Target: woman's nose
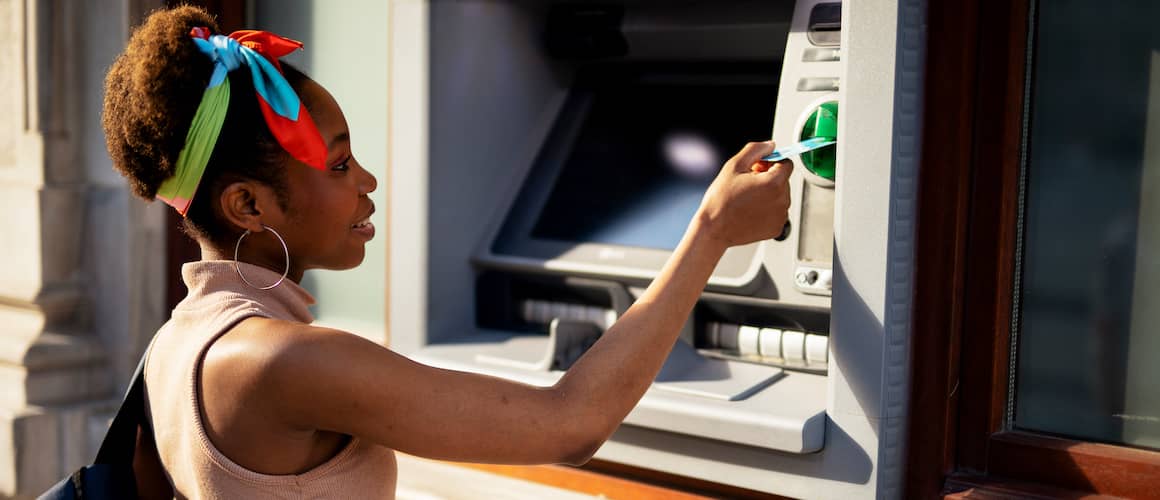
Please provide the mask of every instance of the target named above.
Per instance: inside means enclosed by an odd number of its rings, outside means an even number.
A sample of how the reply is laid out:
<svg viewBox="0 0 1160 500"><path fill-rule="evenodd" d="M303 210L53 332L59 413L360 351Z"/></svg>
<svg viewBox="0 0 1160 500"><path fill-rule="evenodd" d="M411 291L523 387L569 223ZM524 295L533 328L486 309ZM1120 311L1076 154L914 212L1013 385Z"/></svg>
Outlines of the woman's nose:
<svg viewBox="0 0 1160 500"><path fill-rule="evenodd" d="M370 172L360 166L360 168L364 174L359 186L360 190L360 194L368 194L375 191L377 188L377 178Z"/></svg>

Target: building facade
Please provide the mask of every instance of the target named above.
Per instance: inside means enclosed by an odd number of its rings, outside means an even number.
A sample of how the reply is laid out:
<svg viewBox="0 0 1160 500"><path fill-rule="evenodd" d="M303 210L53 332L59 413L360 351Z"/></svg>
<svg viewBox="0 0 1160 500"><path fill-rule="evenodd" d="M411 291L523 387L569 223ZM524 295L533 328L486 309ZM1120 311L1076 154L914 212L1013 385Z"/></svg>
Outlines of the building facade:
<svg viewBox="0 0 1160 500"><path fill-rule="evenodd" d="M841 170L837 204L835 286L828 374L820 393L824 448L796 455L646 426L626 425L586 468L462 466L402 456L399 497L489 498L658 497L700 494L729 497L890 498L968 497L973 494L1052 497L1089 493L1158 499L1160 421L1155 362L1160 353L1153 319L1160 269L1154 262L1160 177L1160 40L1147 23L1160 12L1154 2L1100 2L847 0L842 7L842 95L844 126L854 127L838 157L871 167ZM0 498L30 498L92 458L138 359L179 294L176 257L192 255L169 208L136 200L107 158L100 123L102 78L136 23L165 0L0 0ZM218 15L224 30L255 26L302 40L308 49L288 58L331 91L347 112L355 155L379 178L375 222L382 230L357 276L309 272L303 284L320 298L317 322L365 336L405 353L427 355L455 332L475 330L472 248L489 230L485 222L459 228L464 213L495 218L501 192L526 171L481 172L465 168L449 144L471 145L475 160L497 163L529 160L537 151L491 146L522 138L495 122L497 117L534 124L554 119L550 88L568 72L553 65L537 66L527 82L511 82L512 69L535 59L537 0L210 0L197 2ZM1084 26L1096 22L1121 27L1114 52Z"/></svg>

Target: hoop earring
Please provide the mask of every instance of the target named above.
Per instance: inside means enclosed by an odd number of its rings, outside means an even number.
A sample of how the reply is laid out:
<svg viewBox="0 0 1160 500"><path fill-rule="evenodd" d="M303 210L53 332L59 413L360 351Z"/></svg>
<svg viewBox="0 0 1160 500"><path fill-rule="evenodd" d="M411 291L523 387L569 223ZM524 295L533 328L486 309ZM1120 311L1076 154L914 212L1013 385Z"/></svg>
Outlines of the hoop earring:
<svg viewBox="0 0 1160 500"><path fill-rule="evenodd" d="M264 229L270 231L279 241L284 251L285 259L285 270L277 281L270 285L263 287L256 286L247 279L240 268L238 259L238 255L241 243L244 238L252 233L247 229L239 238L235 246L234 261L235 269L238 275L246 285L259 290L269 290L274 288L281 284L286 278L289 272L290 258L287 245L279 233L272 228L261 223L261 225Z"/></svg>

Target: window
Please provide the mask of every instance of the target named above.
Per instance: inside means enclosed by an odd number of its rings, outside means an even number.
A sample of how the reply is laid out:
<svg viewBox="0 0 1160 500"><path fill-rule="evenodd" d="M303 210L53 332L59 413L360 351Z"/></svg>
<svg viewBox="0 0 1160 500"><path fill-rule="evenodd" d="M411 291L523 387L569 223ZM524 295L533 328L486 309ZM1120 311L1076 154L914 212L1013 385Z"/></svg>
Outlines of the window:
<svg viewBox="0 0 1160 500"><path fill-rule="evenodd" d="M965 497L975 494L1064 497L1090 492L1129 497L1157 497L1154 485L1160 483L1160 420L1160 392L1152 381L1160 379L1160 330L1150 316L1160 309L1155 259L1160 231L1160 169L1160 44L1152 26L1160 8L1152 2L989 0L978 2L928 2L927 60L916 263L912 380L906 478L908 498Z"/></svg>
<svg viewBox="0 0 1160 500"><path fill-rule="evenodd" d="M1112 2L1086 0L1067 2L1039 2L1034 24L1036 43L1031 53L1033 82L1030 92L1021 239L1023 252L1017 259L1019 297L1013 349L1015 368L1014 390L1008 400L1014 428L1111 443L1160 448L1160 329L1160 36L1154 28L1160 9L1149 1Z"/></svg>

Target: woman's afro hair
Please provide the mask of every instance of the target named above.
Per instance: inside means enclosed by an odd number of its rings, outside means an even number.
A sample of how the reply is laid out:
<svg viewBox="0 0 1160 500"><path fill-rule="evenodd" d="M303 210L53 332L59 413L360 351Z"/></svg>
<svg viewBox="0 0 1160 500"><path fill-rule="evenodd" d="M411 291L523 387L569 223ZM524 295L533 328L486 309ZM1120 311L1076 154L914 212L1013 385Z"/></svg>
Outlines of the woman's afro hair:
<svg viewBox="0 0 1160 500"><path fill-rule="evenodd" d="M200 7L183 6L155 11L133 33L124 52L117 58L106 76L104 107L102 121L109 153L115 169L126 177L134 193L147 200L153 200L161 184L174 174L178 156L185 143L186 136L213 70L212 62L192 43L191 32L194 27L206 27L213 34L221 34L215 19ZM246 68L239 68L228 75L231 86L229 108L215 147L185 220L185 229L191 236L220 242L238 232L216 216L212 202L229 183L241 179L255 180L273 187L284 206L286 189L284 171L288 156L273 138L260 112L251 78ZM283 61L281 65L285 78L299 94L308 77Z"/></svg>

